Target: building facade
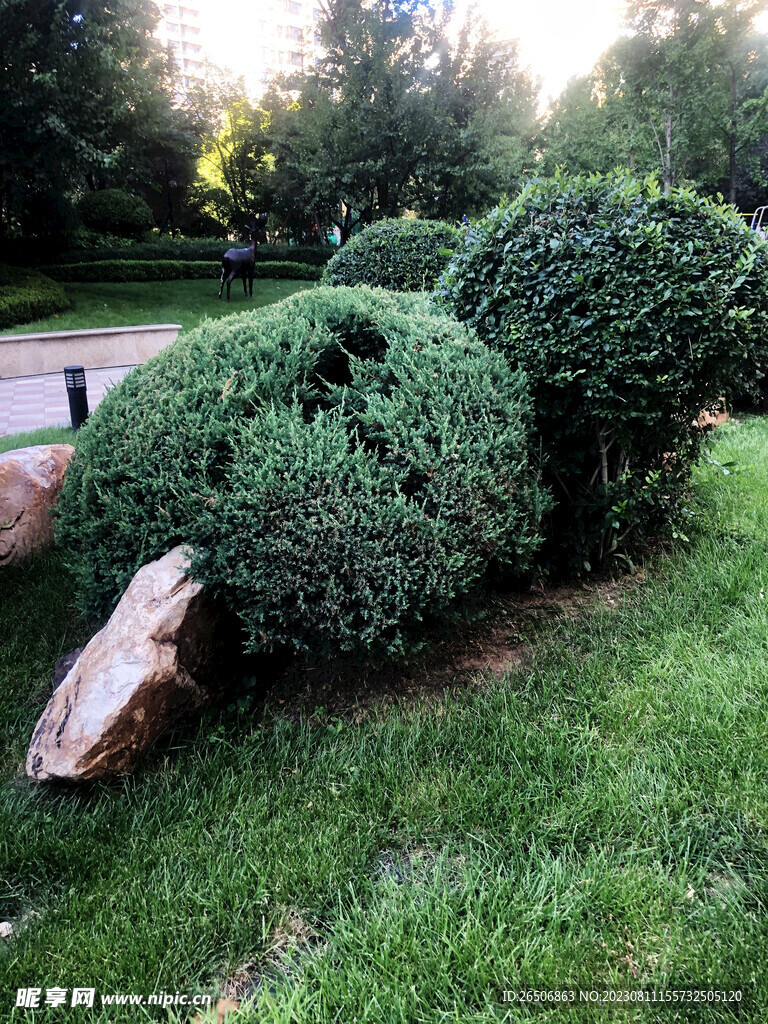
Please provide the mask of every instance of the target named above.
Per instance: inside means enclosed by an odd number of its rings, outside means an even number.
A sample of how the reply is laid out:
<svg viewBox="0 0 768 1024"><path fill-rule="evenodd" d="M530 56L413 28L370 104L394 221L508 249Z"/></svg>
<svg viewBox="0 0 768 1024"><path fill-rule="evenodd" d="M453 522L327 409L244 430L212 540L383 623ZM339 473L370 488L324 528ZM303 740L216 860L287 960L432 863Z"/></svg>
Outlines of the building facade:
<svg viewBox="0 0 768 1024"><path fill-rule="evenodd" d="M243 62L242 69L249 92L256 97L263 94L273 76L277 74L289 74L308 69L316 58L320 50L318 27L322 12L315 0L262 0L253 4L249 14L251 47L249 60Z"/></svg>
<svg viewBox="0 0 768 1024"><path fill-rule="evenodd" d="M156 30L156 35L164 45L169 46L173 52L177 63L180 84L186 89L204 81L206 55L199 6L186 4L168 3L161 0L157 4L161 17Z"/></svg>

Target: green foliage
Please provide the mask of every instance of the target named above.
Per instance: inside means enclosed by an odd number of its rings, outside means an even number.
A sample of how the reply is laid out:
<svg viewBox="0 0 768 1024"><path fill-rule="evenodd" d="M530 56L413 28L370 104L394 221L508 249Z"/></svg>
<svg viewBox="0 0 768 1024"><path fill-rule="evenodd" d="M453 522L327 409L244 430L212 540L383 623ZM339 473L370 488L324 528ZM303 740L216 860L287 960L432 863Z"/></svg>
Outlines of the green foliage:
<svg viewBox="0 0 768 1024"><path fill-rule="evenodd" d="M679 514L684 504L690 466L700 451L702 432L693 425L699 413L746 380L754 379L765 360L768 331L768 250L731 210L682 189L663 196L654 178L642 182L620 175L534 180L515 200L501 206L470 230L466 246L455 258L438 285L438 301L476 329L482 339L528 373L539 432L547 459L547 473L560 503L551 531L553 541L577 568L619 552L644 533Z"/></svg>
<svg viewBox="0 0 768 1024"><path fill-rule="evenodd" d="M86 245L62 254L58 262L66 264L112 260L151 261L155 260L208 261L220 262L225 251L233 244L220 239L176 238L165 237L147 241L127 242L122 239L114 239L103 243ZM296 262L323 267L336 251L332 246L294 246L265 243L257 245L255 261L282 262Z"/></svg>
<svg viewBox="0 0 768 1024"><path fill-rule="evenodd" d="M48 277L34 271L0 265L0 329L30 322L70 308L70 302L63 288Z"/></svg>
<svg viewBox="0 0 768 1024"><path fill-rule="evenodd" d="M140 239L154 224L150 208L144 200L119 189L103 189L98 191L88 192L82 197L78 205L78 211L85 226L95 231L102 231L108 234Z"/></svg>
<svg viewBox="0 0 768 1024"><path fill-rule="evenodd" d="M722 190L730 201L752 211L756 201L749 198L752 181L766 184L753 148L768 132L768 108L765 89L768 84L768 50L765 37L757 32L753 19L767 8L765 0L634 0L626 10L627 35L617 40L598 60L590 74L571 80L553 106L542 129L539 146L543 154L542 170L546 175L562 165L572 173L607 172L618 166L631 167L639 176L657 170L666 187L694 182L704 191Z"/></svg>
<svg viewBox="0 0 768 1024"><path fill-rule="evenodd" d="M45 273L57 280L69 282L129 282L192 279L219 278L221 273L221 259L217 262L173 260L109 260L63 265L53 265L43 268ZM290 261L262 261L255 264L254 277L263 278L305 280L320 280L322 273L321 267Z"/></svg>
<svg viewBox="0 0 768 1024"><path fill-rule="evenodd" d="M418 291L431 289L448 263L448 255L440 250L457 248L461 239L460 231L448 224L428 221L390 219L370 226L350 240L328 263L322 280L329 285L349 285L366 284L397 291Z"/></svg>
<svg viewBox="0 0 768 1024"><path fill-rule="evenodd" d="M205 84L198 84L188 92L187 100L199 123L207 126L198 168L197 190L202 202L202 212L236 229L242 226L243 220L250 220L256 211L267 209L269 197L265 185L272 163L268 148L268 116L250 100L243 78L235 79L227 72L209 64ZM219 189L223 191L226 198L222 207Z"/></svg>
<svg viewBox="0 0 768 1024"><path fill-rule="evenodd" d="M520 66L516 43L499 41L474 14L457 38L451 23L453 11L449 3L351 3L347 0L328 0L318 25L324 51L310 72L292 81L293 92L279 86L263 101L271 116L272 145L275 158L274 193L286 219L299 207L322 224L335 223L345 243L357 225L399 216L408 208L430 218L452 219L486 209L519 180L527 162L532 160L531 131L535 116L535 90L528 71Z"/></svg>
<svg viewBox="0 0 768 1024"><path fill-rule="evenodd" d="M76 3L59 0L0 0L0 20L4 27L0 42L0 177L0 216L6 233L15 236L33 234L49 237L54 232L40 215L41 204L49 207L48 196L58 204L85 180L98 189L126 180L127 173L143 176L143 161L158 140L168 141L169 129L178 119L172 107L171 63L153 34L159 13L154 0L114 0L108 5L91 2Z"/></svg>
<svg viewBox="0 0 768 1024"><path fill-rule="evenodd" d="M203 324L111 389L83 430L57 513L57 536L71 553L85 606L100 616L110 611L137 568L182 540L197 552L193 574L226 600L243 620L251 650L268 650L282 646L337 654L398 653L415 644L421 620L445 618L482 578L491 563L525 572L537 547L537 524L544 501L527 453L529 405L524 379L457 322L427 309L424 299L368 289L320 288L265 309Z"/></svg>

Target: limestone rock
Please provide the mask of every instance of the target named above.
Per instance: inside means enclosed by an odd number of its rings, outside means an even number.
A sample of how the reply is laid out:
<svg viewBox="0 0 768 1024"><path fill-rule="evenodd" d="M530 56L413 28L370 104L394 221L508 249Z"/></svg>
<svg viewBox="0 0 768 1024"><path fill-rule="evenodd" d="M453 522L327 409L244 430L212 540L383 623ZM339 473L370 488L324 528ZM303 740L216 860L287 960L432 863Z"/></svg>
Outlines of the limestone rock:
<svg viewBox="0 0 768 1024"><path fill-rule="evenodd" d="M217 656L219 616L199 584L187 577L188 557L181 545L136 573L106 626L87 645L52 696L34 732L26 762L27 775L38 780L86 781L131 772L137 758L177 716L200 705L209 699Z"/></svg>
<svg viewBox="0 0 768 1024"><path fill-rule="evenodd" d="M30 552L53 543L53 526L49 511L57 502L66 467L74 452L74 448L67 444L33 446L0 454L0 567L21 560Z"/></svg>

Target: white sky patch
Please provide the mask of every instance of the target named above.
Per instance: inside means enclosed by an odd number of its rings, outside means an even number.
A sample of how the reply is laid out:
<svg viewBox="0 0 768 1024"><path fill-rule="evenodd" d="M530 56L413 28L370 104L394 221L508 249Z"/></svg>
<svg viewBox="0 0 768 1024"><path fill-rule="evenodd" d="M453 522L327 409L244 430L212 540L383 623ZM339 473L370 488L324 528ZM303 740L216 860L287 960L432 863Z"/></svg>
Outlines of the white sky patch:
<svg viewBox="0 0 768 1024"><path fill-rule="evenodd" d="M541 79L541 106L547 106L549 100L557 97L572 76L588 73L600 55L621 33L626 4L617 0L479 0L478 9L501 38L519 39L521 62L530 66L534 76ZM457 0L457 7L467 7L467 0Z"/></svg>

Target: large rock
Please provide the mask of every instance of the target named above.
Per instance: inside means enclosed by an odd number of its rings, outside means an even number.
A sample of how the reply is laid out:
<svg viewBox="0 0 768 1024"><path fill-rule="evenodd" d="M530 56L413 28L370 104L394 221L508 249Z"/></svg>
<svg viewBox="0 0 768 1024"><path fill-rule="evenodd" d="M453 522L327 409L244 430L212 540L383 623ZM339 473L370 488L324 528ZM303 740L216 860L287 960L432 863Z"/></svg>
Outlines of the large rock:
<svg viewBox="0 0 768 1024"><path fill-rule="evenodd" d="M158 560L143 567L135 575L106 626L88 643L50 700L34 732L26 762L27 774L36 780L89 781L131 771L138 757L177 716L204 703L210 697L219 650L219 616L199 584L187 577L188 557L180 545Z"/></svg>
<svg viewBox="0 0 768 1024"><path fill-rule="evenodd" d="M66 467L75 450L68 443L27 447L0 454L0 567L21 560L29 553L53 542L52 520L49 511L57 502L62 485Z"/></svg>

